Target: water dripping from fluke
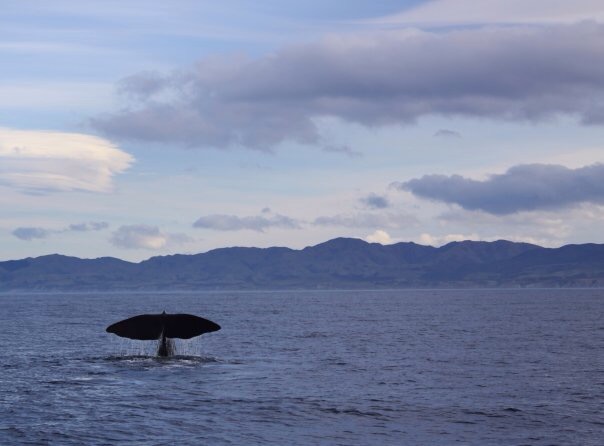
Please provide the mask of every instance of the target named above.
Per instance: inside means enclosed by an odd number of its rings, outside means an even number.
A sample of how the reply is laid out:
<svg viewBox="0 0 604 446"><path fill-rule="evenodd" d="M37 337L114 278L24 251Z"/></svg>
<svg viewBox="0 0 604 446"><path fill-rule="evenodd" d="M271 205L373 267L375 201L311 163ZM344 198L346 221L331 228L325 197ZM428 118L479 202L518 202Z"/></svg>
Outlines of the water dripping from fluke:
<svg viewBox="0 0 604 446"><path fill-rule="evenodd" d="M176 355L176 350L173 338L186 339L190 339L199 336L203 334L220 330L221 326L211 321L194 315L186 314L168 314L164 312L161 314L145 314L136 316L114 323L106 328L107 332L115 334L120 337L137 340L157 340L157 346L156 355L159 357L172 357Z"/></svg>

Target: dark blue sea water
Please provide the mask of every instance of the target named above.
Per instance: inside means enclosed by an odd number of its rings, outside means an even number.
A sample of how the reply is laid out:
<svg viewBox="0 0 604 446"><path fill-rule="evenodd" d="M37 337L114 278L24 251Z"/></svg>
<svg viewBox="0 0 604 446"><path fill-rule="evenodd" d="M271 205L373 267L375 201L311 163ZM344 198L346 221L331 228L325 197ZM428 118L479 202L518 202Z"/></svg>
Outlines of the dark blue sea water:
<svg viewBox="0 0 604 446"><path fill-rule="evenodd" d="M0 295L0 445L23 444L252 445L256 444L303 445L602 445L604 436L604 290L475 290L471 291L398 291L142 294L76 294ZM154 358L154 343L123 340L103 331L107 325L135 314L160 311L194 313L218 322L223 329L192 341L176 343L180 355L173 358Z"/></svg>

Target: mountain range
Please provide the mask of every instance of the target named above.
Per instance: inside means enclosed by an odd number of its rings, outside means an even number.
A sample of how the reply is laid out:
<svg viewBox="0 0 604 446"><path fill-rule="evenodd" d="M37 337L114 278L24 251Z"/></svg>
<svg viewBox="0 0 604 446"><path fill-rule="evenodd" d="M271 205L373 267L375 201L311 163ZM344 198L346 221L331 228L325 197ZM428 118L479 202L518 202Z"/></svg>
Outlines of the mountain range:
<svg viewBox="0 0 604 446"><path fill-rule="evenodd" d="M0 262L0 291L176 290L295 289L328 289L481 287L604 287L604 244L565 245L559 248L546 248L531 244L506 241L483 242L473 241L453 242L437 248L408 242L385 245L348 238L338 238L299 250L281 247L263 248L236 247L216 249L202 254L158 256L138 263L133 263L110 257L83 259L55 254L33 258Z"/></svg>

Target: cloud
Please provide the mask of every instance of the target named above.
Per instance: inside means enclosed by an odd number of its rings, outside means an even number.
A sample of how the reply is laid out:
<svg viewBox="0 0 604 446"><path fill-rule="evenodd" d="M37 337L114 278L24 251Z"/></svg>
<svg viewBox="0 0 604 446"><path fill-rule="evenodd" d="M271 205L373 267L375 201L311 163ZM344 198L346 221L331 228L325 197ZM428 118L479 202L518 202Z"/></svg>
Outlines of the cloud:
<svg viewBox="0 0 604 446"><path fill-rule="evenodd" d="M22 240L29 241L36 239L41 239L46 238L52 235L71 232L76 232L99 231L108 228L109 224L106 222L89 222L83 223L71 224L62 229L50 229L38 227L20 227L11 232L14 236Z"/></svg>
<svg viewBox="0 0 604 446"><path fill-rule="evenodd" d="M165 89L167 85L168 79L156 72L152 71L146 71L123 78L118 84L118 92L137 100L149 97Z"/></svg>
<svg viewBox="0 0 604 446"><path fill-rule="evenodd" d="M259 232L263 232L270 228L298 229L301 227L299 222L289 217L277 214L270 216L251 216L241 217L233 215L217 214L214 214L201 217L192 225L197 228L209 229L221 231L229 231L250 230ZM267 215L267 212L262 213Z"/></svg>
<svg viewBox="0 0 604 446"><path fill-rule="evenodd" d="M450 28L428 31L404 29L333 35L312 43L289 45L271 54L259 57L214 57L204 59L193 67L168 74L145 72L123 81L119 87L126 99L134 97L121 111L94 118L90 124L111 137L166 143L188 147L243 147L267 151L285 141L326 146L315 121L318 117L332 117L370 127L413 123L417 118L428 115L479 117L504 120L533 121L564 115L578 117L583 123L604 124L604 26L593 21L568 25Z"/></svg>
<svg viewBox="0 0 604 446"><path fill-rule="evenodd" d="M141 225L131 225L121 226L111 234L110 242L115 246L119 248L130 249L137 249L158 250L166 247L171 244L183 244L191 241L191 238L184 234L163 233L158 227L140 224Z"/></svg>
<svg viewBox="0 0 604 446"><path fill-rule="evenodd" d="M367 196L360 199L361 203L362 203L367 207L371 209L382 209L387 208L391 205L388 200L385 196L382 196L372 193Z"/></svg>
<svg viewBox="0 0 604 446"><path fill-rule="evenodd" d="M461 134L458 132L452 130L444 129L440 129L432 136L442 138L452 138L457 139L461 138Z"/></svg>
<svg viewBox="0 0 604 446"><path fill-rule="evenodd" d="M528 243L540 246L549 247L558 247L565 243L559 238L547 236L529 236L525 234L517 234L506 232L502 234L482 236L476 233L467 234L457 233L447 234L438 236L427 233L422 233L416 240L419 244L438 247L453 242L459 242L468 240L475 241L479 241L492 242L500 240L506 240L521 243Z"/></svg>
<svg viewBox="0 0 604 446"><path fill-rule="evenodd" d="M399 184L397 188L409 191L419 197L458 205L467 210L479 210L498 215L510 214L522 211L533 211L541 209L558 209L584 203L604 203L604 164L595 164L575 169L570 169L560 165L528 164L513 166L505 173L492 175L483 181L463 177L459 175L428 175Z"/></svg>
<svg viewBox="0 0 604 446"><path fill-rule="evenodd" d="M16 237L22 240L29 241L36 239L43 239L48 237L53 232L43 228L35 227L19 227L12 231L12 234Z"/></svg>
<svg viewBox="0 0 604 446"><path fill-rule="evenodd" d="M90 231L97 231L105 229L109 227L109 224L106 222L89 222L87 223L70 224L68 228L71 231L83 232Z"/></svg>
<svg viewBox="0 0 604 446"><path fill-rule="evenodd" d="M372 23L395 24L403 24L442 25L447 26L454 25L499 24L523 23L528 24L571 23L583 20L604 20L604 9L600 0L574 0L570 2L566 0L533 0L529 2L521 0L483 0L479 2L472 0L435 0L421 4L404 12L373 20Z"/></svg>
<svg viewBox="0 0 604 446"><path fill-rule="evenodd" d="M351 158L358 158L363 156L362 152L356 151L345 145L327 145L322 148L323 152L342 154Z"/></svg>
<svg viewBox="0 0 604 446"><path fill-rule="evenodd" d="M417 219L411 215L395 213L357 212L359 213L346 213L329 216L322 216L318 217L314 220L313 224L317 226L336 226L352 228L374 228L378 227L397 228L411 225L417 223Z"/></svg>
<svg viewBox="0 0 604 446"><path fill-rule="evenodd" d="M320 216L311 221L305 221L278 214L269 215L269 211L261 213L264 215L242 217L234 215L216 214L201 217L192 225L197 228L208 229L223 231L232 231L249 230L259 232L263 232L271 228L292 229L299 229L305 226L315 226L322 227L329 226L353 228L374 228L378 227L397 228L417 223L416 217L407 214L397 213L359 212L337 214L329 216Z"/></svg>
<svg viewBox="0 0 604 446"><path fill-rule="evenodd" d="M483 239L476 234L448 234L440 236L435 236L428 233L422 233L418 239L418 243L420 244L432 246L439 246L444 245L451 242L460 241L470 240L479 241Z"/></svg>
<svg viewBox="0 0 604 446"><path fill-rule="evenodd" d="M391 236L386 232L382 230L377 230L372 234L371 234L366 237L366 241L372 243L379 243L383 245L387 244L391 244L392 242Z"/></svg>
<svg viewBox="0 0 604 446"><path fill-rule="evenodd" d="M133 161L133 157L119 149L106 139L84 134L44 131L25 131L0 128L0 183L25 191L40 193L67 191L107 192L112 189L112 177L126 170Z"/></svg>
<svg viewBox="0 0 604 446"><path fill-rule="evenodd" d="M489 241L503 239L507 240L528 242L544 246L559 246L573 239L575 233L584 235L604 221L604 207L586 203L560 213L554 210L541 210L503 215L497 215L486 213L482 211L470 211L459 208L452 208L441 214L436 218L440 227L461 231L471 234L465 237L469 239ZM586 236L593 239L594 235ZM434 236L438 239L443 237Z"/></svg>

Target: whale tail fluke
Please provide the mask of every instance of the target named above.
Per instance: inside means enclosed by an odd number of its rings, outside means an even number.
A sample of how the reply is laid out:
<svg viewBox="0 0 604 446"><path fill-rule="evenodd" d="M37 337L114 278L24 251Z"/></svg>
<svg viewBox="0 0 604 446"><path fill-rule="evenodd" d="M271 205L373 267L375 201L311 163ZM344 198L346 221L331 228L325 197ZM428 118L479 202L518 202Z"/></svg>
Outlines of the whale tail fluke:
<svg viewBox="0 0 604 446"><path fill-rule="evenodd" d="M194 315L186 314L145 314L132 317L113 324L106 328L107 332L115 334L118 336L138 340L156 340L162 338L172 338L189 339L203 334L220 330L221 326L211 321Z"/></svg>

